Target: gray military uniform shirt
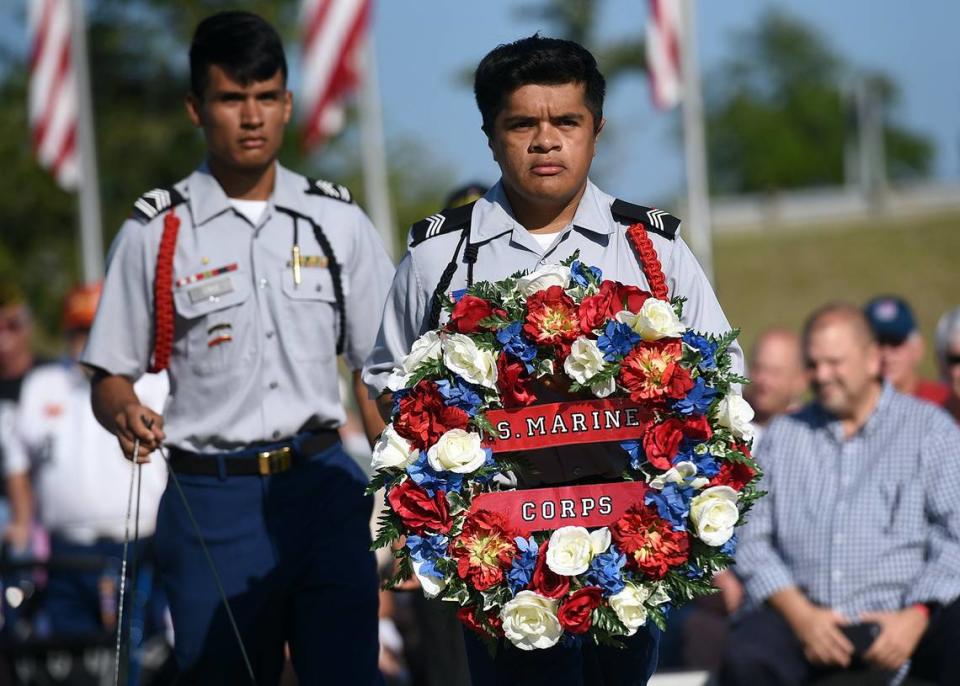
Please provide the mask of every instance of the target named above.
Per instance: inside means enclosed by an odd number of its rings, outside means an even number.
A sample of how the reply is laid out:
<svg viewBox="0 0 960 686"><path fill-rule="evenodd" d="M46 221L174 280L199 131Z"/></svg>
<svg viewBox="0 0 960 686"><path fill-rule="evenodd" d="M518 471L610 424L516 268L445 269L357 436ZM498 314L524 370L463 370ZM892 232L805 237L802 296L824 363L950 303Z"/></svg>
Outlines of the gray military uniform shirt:
<svg viewBox="0 0 960 686"><path fill-rule="evenodd" d="M534 270L547 264L558 264L579 249L581 262L601 268L604 278L649 289L643 270L625 234L628 226L616 220L610 210L615 199L589 182L570 226L557 233L554 242L546 249L515 219L500 181L472 207L470 241L478 246L478 258L473 269L473 282L501 280L520 270ZM427 330L432 295L461 238L460 230L432 236L410 247L398 267L389 295L376 344L364 367L363 379L375 394L384 392L389 374L406 356L413 342ZM661 262L670 296L686 296L683 320L685 324L701 332L725 333L731 328L704 273L689 248L679 236L672 240L650 231L649 235ZM536 457L546 482L571 481L595 475L610 479L620 476L625 459L623 451L591 450L581 446L574 451L566 449L562 460ZM461 257L447 293L466 287L467 268ZM735 371L743 373L742 351L735 342L731 347Z"/></svg>
<svg viewBox="0 0 960 686"><path fill-rule="evenodd" d="M173 209L180 222L173 267L174 339L169 369L171 392L164 418L168 444L188 450L211 453L289 437L305 429L338 427L345 418L339 395L336 348L339 326L334 286L326 255L307 220L299 219L296 232L303 259L300 284L295 284L291 260L295 222L283 209L307 216L320 225L341 268L346 322L344 354L347 366L358 370L372 348L382 308L394 270L373 226L343 187L324 182L313 182L277 164L274 192L256 225L234 209L217 181L204 166L173 187L187 200ZM82 363L136 380L148 369L154 345L154 279L166 208L149 216L149 212L126 221L111 248L102 297ZM163 208L163 193L143 196Z"/></svg>

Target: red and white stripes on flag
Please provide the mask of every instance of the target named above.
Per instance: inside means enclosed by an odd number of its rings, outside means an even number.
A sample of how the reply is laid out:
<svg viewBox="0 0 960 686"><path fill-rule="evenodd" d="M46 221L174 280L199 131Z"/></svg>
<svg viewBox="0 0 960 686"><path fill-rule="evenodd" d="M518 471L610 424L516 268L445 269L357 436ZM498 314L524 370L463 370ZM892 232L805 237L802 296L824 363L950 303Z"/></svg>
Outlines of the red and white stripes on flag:
<svg viewBox="0 0 960 686"><path fill-rule="evenodd" d="M682 0L650 0L651 11L646 30L646 55L649 79L654 103L659 109L668 109L677 105L681 100L682 80L681 52L682 30Z"/></svg>
<svg viewBox="0 0 960 686"><path fill-rule="evenodd" d="M303 126L303 143L306 148L319 144L342 129L345 120L344 99L359 83L361 50L370 22L371 0L303 0L301 7L301 24L304 28L302 80L299 96Z"/></svg>
<svg viewBox="0 0 960 686"><path fill-rule="evenodd" d="M50 170L61 187L71 191L78 186L77 124L78 97L72 50L72 24L71 0L28 0L29 66L30 73L28 109L33 148L41 166Z"/></svg>

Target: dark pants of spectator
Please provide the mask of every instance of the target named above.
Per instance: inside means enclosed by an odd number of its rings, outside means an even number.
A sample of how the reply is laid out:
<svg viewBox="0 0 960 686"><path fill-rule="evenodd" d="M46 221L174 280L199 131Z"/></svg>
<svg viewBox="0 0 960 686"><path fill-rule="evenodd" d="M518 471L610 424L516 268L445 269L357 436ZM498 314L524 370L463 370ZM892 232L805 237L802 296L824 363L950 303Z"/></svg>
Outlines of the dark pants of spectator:
<svg viewBox="0 0 960 686"><path fill-rule="evenodd" d="M367 479L339 443L289 471L267 477L178 475L220 576L252 665L258 686L277 685L284 663L284 643L289 644L293 665L300 683L369 686L383 684L378 668L378 577L370 543L369 521L373 500L363 494ZM171 478L160 504L156 540L157 558L170 601L175 637L175 656L182 673L178 685L236 685L250 682L206 558Z"/></svg>
<svg viewBox="0 0 960 686"><path fill-rule="evenodd" d="M560 643L549 649L526 651L517 648L504 639L499 642L496 657L492 658L481 640L471 630L463 630L473 686L644 686L656 669L660 632L651 622L645 627L641 627L634 636L622 639L627 647L598 646L588 638L569 644Z"/></svg>
<svg viewBox="0 0 960 686"><path fill-rule="evenodd" d="M425 598L419 591L412 596L412 608L417 636L415 654L407 654L414 682L423 686L471 686L471 682L460 622L456 615L457 605L446 601Z"/></svg>
<svg viewBox="0 0 960 686"><path fill-rule="evenodd" d="M720 675L721 686L797 686L823 680L832 680L841 670L816 668L805 659L801 645L789 626L779 613L768 607L763 607L741 617L734 625L729 636ZM957 686L960 682L960 660L957 656L957 650L960 645L960 600L938 609L931 618L930 624L911 660L910 678L944 686ZM877 675L879 683L889 683L889 674ZM861 668L865 683L868 679L866 668Z"/></svg>

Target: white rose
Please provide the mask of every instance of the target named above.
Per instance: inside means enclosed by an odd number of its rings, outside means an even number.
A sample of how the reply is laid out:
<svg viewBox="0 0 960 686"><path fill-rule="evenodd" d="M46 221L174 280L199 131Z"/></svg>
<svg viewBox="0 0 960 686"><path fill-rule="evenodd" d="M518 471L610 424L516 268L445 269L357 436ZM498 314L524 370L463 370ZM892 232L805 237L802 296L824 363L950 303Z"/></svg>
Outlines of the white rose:
<svg viewBox="0 0 960 686"><path fill-rule="evenodd" d="M752 421L754 417L754 411L750 404L738 394L732 393L725 396L718 404L718 421L721 425L730 429L735 436L747 440L752 440L754 431Z"/></svg>
<svg viewBox="0 0 960 686"><path fill-rule="evenodd" d="M539 291L544 290L552 286L558 285L565 289L570 285L570 271L569 267L558 265L547 265L517 280L517 288L526 298Z"/></svg>
<svg viewBox="0 0 960 686"><path fill-rule="evenodd" d="M546 555L546 564L554 573L565 576L575 576L586 571L593 557L593 541L589 532L584 527L572 526L565 526L556 530L551 534Z"/></svg>
<svg viewBox="0 0 960 686"><path fill-rule="evenodd" d="M471 383L494 389L497 376L496 357L489 351L481 350L470 337L463 334L456 333L443 336L442 340L443 360L446 367L467 381Z"/></svg>
<svg viewBox="0 0 960 686"><path fill-rule="evenodd" d="M620 621L628 631L627 635L631 636L636 633L637 629L645 624L647 620L647 611L644 604L650 595L650 589L628 582L623 590L609 598L609 603Z"/></svg>
<svg viewBox="0 0 960 686"><path fill-rule="evenodd" d="M612 394L616 389L616 379L612 377L604 381L588 384L591 391L597 398L604 398Z"/></svg>
<svg viewBox="0 0 960 686"><path fill-rule="evenodd" d="M479 434L468 432L462 429L451 429L443 434L427 451L427 460L433 469L439 471L448 471L463 474L473 473L486 462L486 453L481 444L481 438Z"/></svg>
<svg viewBox="0 0 960 686"><path fill-rule="evenodd" d="M372 468L376 471L390 467L405 467L413 463L418 458L418 450L410 445L408 441L397 433L391 423L384 429L372 451Z"/></svg>
<svg viewBox="0 0 960 686"><path fill-rule="evenodd" d="M646 341L658 340L662 338L680 336L687 330L679 319L670 303L654 298L648 298L641 308L639 313L635 314L625 310L616 314L617 320L626 323Z"/></svg>
<svg viewBox="0 0 960 686"><path fill-rule="evenodd" d="M430 359L439 359L442 353L440 339L436 331L429 331L419 338L412 344L410 353L405 357L400 366L394 369L387 381L387 386L390 390L395 391L406 388L411 375L420 364Z"/></svg>
<svg viewBox="0 0 960 686"><path fill-rule="evenodd" d="M556 614L559 601L550 599L528 590L520 592L503 606L500 613L504 634L515 646L523 650L546 649L555 645L562 634L562 629Z"/></svg>
<svg viewBox="0 0 960 686"><path fill-rule="evenodd" d="M569 377L578 383L585 384L604 368L605 361L602 354L595 341L585 337L578 337L571 346L570 353L564 362L564 369Z"/></svg>
<svg viewBox="0 0 960 686"><path fill-rule="evenodd" d="M658 490L662 490L667 484L672 483L680 484L697 474L697 466L692 461L680 461L664 473L658 475L651 480L649 485Z"/></svg>
<svg viewBox="0 0 960 686"><path fill-rule="evenodd" d="M446 579L442 577L423 574L421 570L424 563L422 562L413 561L413 571L419 581L424 594L428 598L434 598L440 594L446 587L447 583Z"/></svg>
<svg viewBox="0 0 960 686"><path fill-rule="evenodd" d="M607 527L603 527L594 531L590 532L591 545L593 557L605 552L609 548L611 541L611 535L609 530Z"/></svg>
<svg viewBox="0 0 960 686"><path fill-rule="evenodd" d="M734 533L734 527L739 518L739 511L737 505L737 492L729 486L716 486L708 488L692 499L690 506L690 518L696 530L697 536L707 545L718 547L726 543Z"/></svg>

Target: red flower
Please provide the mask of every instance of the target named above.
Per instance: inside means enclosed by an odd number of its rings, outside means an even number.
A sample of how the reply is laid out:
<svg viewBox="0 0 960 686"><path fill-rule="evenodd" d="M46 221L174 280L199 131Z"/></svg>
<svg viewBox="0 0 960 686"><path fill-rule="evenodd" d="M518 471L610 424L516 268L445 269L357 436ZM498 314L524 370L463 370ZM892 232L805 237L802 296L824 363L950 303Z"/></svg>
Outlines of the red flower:
<svg viewBox="0 0 960 686"><path fill-rule="evenodd" d="M461 535L454 539L451 552L457 563L458 575L469 582L476 590L483 591L501 583L504 577L504 569L509 568L517 551L506 516L501 513L487 510L479 510L467 516Z"/></svg>
<svg viewBox="0 0 960 686"><path fill-rule="evenodd" d="M530 587L543 596L554 599L562 598L569 592L570 584L569 577L557 574L550 569L546 563L547 541L540 546L538 557L532 577Z"/></svg>
<svg viewBox="0 0 960 686"><path fill-rule="evenodd" d="M744 463L722 460L720 463L720 471L710 481L708 486L726 485L738 491L755 478L757 473L753 468Z"/></svg>
<svg viewBox="0 0 960 686"><path fill-rule="evenodd" d="M671 468L673 458L678 454L680 445L684 438L683 423L677 419L671 418L648 428L643 437L642 442L644 452L649 463L658 469L667 470Z"/></svg>
<svg viewBox="0 0 960 686"><path fill-rule="evenodd" d="M633 313L638 313L647 299L652 297L651 293L644 291L637 287L632 285L626 285L618 283L617 292L615 302L619 302L622 306L617 311L624 310L628 310Z"/></svg>
<svg viewBox="0 0 960 686"><path fill-rule="evenodd" d="M635 313L639 311L643 304L652 295L635 286L622 284L614 281L606 280L600 283L598 294L585 297L581 302L579 312L581 331L585 334L589 334L595 329L602 327L606 321L614 318L617 313L623 310L628 310Z"/></svg>
<svg viewBox="0 0 960 686"><path fill-rule="evenodd" d="M399 485L391 489L387 496L387 500L393 510L400 518L405 526L411 530L422 535L428 530L439 533L447 533L451 528L453 523L448 511L446 497L443 491L438 490L433 498L426 491L418 486L412 480L408 479Z"/></svg>
<svg viewBox="0 0 960 686"><path fill-rule="evenodd" d="M637 402L670 398L679 399L685 397L694 384L689 371L679 365L682 354L682 345L678 339L660 339L662 340L640 343L623 359L620 375L621 384L630 392L630 397Z"/></svg>
<svg viewBox="0 0 960 686"><path fill-rule="evenodd" d="M669 569L686 563L689 553L689 538L687 533L674 531L670 523L660 518L655 507L638 504L629 509L625 515L610 527L611 537L617 545L627 556L627 566L654 579L662 579Z"/></svg>
<svg viewBox="0 0 960 686"><path fill-rule="evenodd" d="M447 327L454 331L467 334L476 332L481 329L479 322L484 319L495 315L506 316L505 311L493 307L487 300L471 295L463 295L453 308Z"/></svg>
<svg viewBox="0 0 960 686"><path fill-rule="evenodd" d="M470 416L460 408L446 405L435 383L431 381L422 381L415 386L411 392L400 401L398 415L394 423L395 430L420 450L426 450L436 442L443 433L454 428L466 429Z"/></svg>
<svg viewBox="0 0 960 686"><path fill-rule="evenodd" d="M510 359L505 353L501 353L497 360L497 367L498 371L497 384L503 406L507 408L526 406L534 403L537 399L536 395L529 388L530 378L527 374L524 364L518 361Z"/></svg>
<svg viewBox="0 0 960 686"><path fill-rule="evenodd" d="M602 600L602 590L598 587L584 587L572 594L562 602L558 610L557 616L560 624L565 630L575 634L586 633L592 626L592 611L600 605Z"/></svg>
<svg viewBox="0 0 960 686"><path fill-rule="evenodd" d="M683 429L684 435L688 438L700 441L704 441L708 440L713 436L713 432L706 417L702 415L695 418L687 418L683 423Z"/></svg>
<svg viewBox="0 0 960 686"><path fill-rule="evenodd" d="M574 340L580 333L578 309L572 298L566 294L561 286L556 285L535 293L527 298L527 315L523 329L530 339L540 344L560 344Z"/></svg>
<svg viewBox="0 0 960 686"><path fill-rule="evenodd" d="M466 626L475 632L481 635L490 635L490 629L492 629L496 637L502 635L502 621L498 615L491 613L485 615L486 625L477 617L478 608L475 606L465 607L458 608L457 614L457 618Z"/></svg>

